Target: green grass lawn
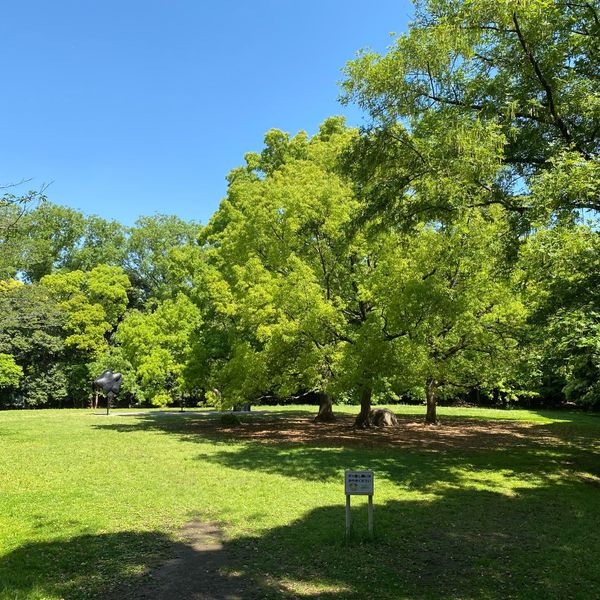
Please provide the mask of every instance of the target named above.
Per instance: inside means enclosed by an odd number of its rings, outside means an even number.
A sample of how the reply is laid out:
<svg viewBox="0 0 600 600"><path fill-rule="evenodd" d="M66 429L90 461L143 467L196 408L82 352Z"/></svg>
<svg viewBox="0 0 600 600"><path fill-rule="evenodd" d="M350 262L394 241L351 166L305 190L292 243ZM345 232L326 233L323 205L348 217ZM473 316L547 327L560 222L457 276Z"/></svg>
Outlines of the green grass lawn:
<svg viewBox="0 0 600 600"><path fill-rule="evenodd" d="M440 409L442 426L428 428L421 423L423 407L394 407L402 422L396 431L353 432L349 415L332 426L312 425L313 406L249 416L240 427L222 427L217 416L145 414L104 416L83 410L0 412L0 600L104 597L112 587L128 583L134 587L183 544L179 532L183 524L195 519L221 523L225 533L223 577L249 581L257 598L463 598L600 598L600 416L563 412L504 411L476 409ZM368 540L365 500L353 499L354 533L349 543L344 540L343 469L372 468L376 472L375 540ZM356 412L356 407L339 407L337 412Z"/></svg>

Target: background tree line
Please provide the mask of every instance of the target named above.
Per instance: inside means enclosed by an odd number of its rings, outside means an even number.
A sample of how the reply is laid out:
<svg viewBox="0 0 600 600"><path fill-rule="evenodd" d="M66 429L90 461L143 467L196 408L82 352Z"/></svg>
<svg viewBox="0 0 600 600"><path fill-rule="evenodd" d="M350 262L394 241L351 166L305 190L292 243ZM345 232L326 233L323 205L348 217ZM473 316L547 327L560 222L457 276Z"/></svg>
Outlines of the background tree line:
<svg viewBox="0 0 600 600"><path fill-rule="evenodd" d="M228 175L228 193L206 227L162 215L141 218L132 228L43 201L29 211L22 210L36 198L5 195L0 207L0 406L79 406L87 402L91 377L109 367L125 375L124 401L162 405L182 398L233 405L270 399L320 398L320 419L331 419L333 402L360 402L357 425L369 426L371 402L407 400L426 402L428 421L435 421L438 400L546 405L573 402L586 407L600 406L600 246L598 228L600 177L599 9L596 2L455 0L419 1L414 22L383 55L365 51L346 66L342 102L356 102L370 117L369 128L349 129L341 118L328 118L314 136L268 131L261 154L251 153Z"/></svg>

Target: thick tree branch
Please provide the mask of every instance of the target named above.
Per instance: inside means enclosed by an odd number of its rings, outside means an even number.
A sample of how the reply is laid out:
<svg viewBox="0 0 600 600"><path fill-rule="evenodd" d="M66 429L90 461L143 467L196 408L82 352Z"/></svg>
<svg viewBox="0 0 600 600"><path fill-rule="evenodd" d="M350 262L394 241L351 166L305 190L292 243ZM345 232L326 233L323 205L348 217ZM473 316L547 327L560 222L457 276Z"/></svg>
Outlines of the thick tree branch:
<svg viewBox="0 0 600 600"><path fill-rule="evenodd" d="M559 114L551 85L543 73L539 64L527 42L520 27L516 12L513 12L512 18L520 44L527 58L530 63L539 82L544 91L548 107L556 126L559 130L563 138L568 145L572 145L583 155L588 158L587 154L575 143L567 125Z"/></svg>

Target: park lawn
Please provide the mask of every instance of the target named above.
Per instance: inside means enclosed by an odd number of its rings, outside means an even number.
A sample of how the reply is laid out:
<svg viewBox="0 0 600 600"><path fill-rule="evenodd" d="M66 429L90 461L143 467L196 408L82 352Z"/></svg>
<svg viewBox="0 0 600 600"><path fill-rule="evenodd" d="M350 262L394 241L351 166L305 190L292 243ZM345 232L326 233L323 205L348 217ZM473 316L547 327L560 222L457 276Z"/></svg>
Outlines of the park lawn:
<svg viewBox="0 0 600 600"><path fill-rule="evenodd" d="M476 409L441 409L442 425L430 428L422 424L423 407L394 407L401 424L395 431L352 431L351 422L357 407L339 407L340 420L334 425L313 425L314 407L295 407L251 415L239 426L222 426L217 415L167 415L147 410L138 415L115 414L108 417L83 410L0 412L0 600L102 597L128 583L132 589L182 548L181 527L193 520L219 523L224 531L222 578L249 582L257 598L593 598L600 597L600 416L566 412L505 411ZM374 541L367 539L365 499L353 499L354 532L348 543L344 539L343 469L374 468L376 479Z"/></svg>

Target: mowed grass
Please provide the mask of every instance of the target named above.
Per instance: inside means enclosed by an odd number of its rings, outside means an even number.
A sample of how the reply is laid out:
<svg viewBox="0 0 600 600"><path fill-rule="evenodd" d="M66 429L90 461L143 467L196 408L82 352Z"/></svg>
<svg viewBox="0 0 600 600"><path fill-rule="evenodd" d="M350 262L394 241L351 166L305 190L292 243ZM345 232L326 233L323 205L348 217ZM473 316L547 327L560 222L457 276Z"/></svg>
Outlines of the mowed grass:
<svg viewBox="0 0 600 600"><path fill-rule="evenodd" d="M116 586L140 584L163 561L175 556L185 543L178 534L183 524L195 519L220 523L225 533L223 578L247 580L256 598L462 598L600 598L600 416L574 413L441 408L442 426L429 428L422 423L423 407L394 407L402 423L396 431L353 432L350 415L357 407L338 407L342 417L335 425L313 425L314 406L251 415L239 427L224 427L216 415L167 415L149 411L137 416L118 414L108 417L85 410L0 412L0 600L104 597ZM354 531L348 543L344 538L343 471L347 468L373 468L376 474L375 540L368 539L365 499L353 498Z"/></svg>

